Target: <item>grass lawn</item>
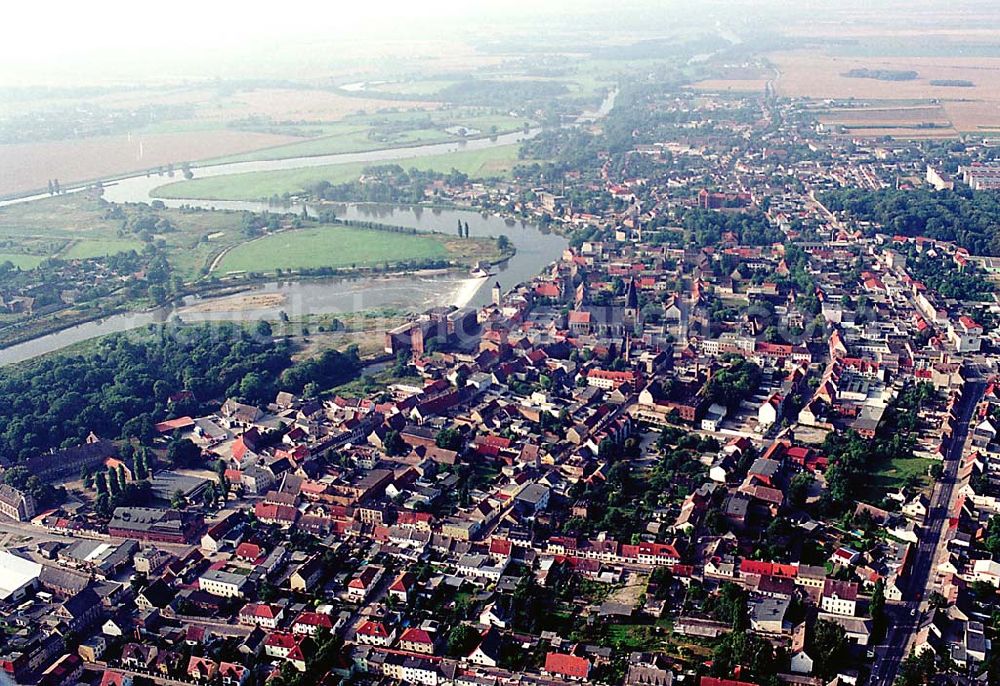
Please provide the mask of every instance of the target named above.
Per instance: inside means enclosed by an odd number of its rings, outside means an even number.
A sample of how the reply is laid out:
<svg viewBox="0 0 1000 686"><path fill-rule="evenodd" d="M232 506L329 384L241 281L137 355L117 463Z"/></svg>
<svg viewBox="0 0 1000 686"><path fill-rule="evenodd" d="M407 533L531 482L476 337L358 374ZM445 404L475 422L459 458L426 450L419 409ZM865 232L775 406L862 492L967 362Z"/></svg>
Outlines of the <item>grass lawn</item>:
<svg viewBox="0 0 1000 686"><path fill-rule="evenodd" d="M668 642L659 628L654 625L633 625L624 624L620 625L611 625L607 627L606 639L600 642L604 645L614 646L617 650L626 652L655 650L660 649Z"/></svg>
<svg viewBox="0 0 1000 686"><path fill-rule="evenodd" d="M265 272L280 268L293 270L302 268L372 266L416 259L449 258L449 252L442 241L435 236L402 234L340 226L321 226L282 232L242 244L230 250L216 269L222 273L244 271Z"/></svg>
<svg viewBox="0 0 1000 686"><path fill-rule="evenodd" d="M14 266L25 270L34 268L45 258L41 256L35 255L12 253L0 253L0 263L11 262Z"/></svg>
<svg viewBox="0 0 1000 686"><path fill-rule="evenodd" d="M374 389L383 389L388 385L395 382L412 383L412 378L397 379L393 376L390 369L385 369L372 374L364 374L341 385L324 392L328 395L339 395L343 397L358 398L366 396ZM384 338L379 339L384 345Z"/></svg>
<svg viewBox="0 0 1000 686"><path fill-rule="evenodd" d="M924 487L930 483L930 478L927 473L929 467L937 461L925 458L908 458L899 459L879 464L870 477L865 488L865 495L877 503L888 491L897 489L905 483L909 477L914 476L919 477Z"/></svg>
<svg viewBox="0 0 1000 686"><path fill-rule="evenodd" d="M287 170L256 172L201 178L172 183L158 188L153 192L157 197L227 200L260 200L289 193L298 195L308 186L324 180L334 183L346 183L358 178L365 167L373 163L348 163L335 165ZM445 173L455 169L475 177L506 176L517 163L518 145L513 144L480 150L472 150L429 156L422 156L382 162L378 164L398 164L408 169L414 168Z"/></svg>
<svg viewBox="0 0 1000 686"><path fill-rule="evenodd" d="M86 259L111 255L132 250L139 252L143 249L142 241L123 239L89 239L72 243L67 250L58 255L63 259Z"/></svg>

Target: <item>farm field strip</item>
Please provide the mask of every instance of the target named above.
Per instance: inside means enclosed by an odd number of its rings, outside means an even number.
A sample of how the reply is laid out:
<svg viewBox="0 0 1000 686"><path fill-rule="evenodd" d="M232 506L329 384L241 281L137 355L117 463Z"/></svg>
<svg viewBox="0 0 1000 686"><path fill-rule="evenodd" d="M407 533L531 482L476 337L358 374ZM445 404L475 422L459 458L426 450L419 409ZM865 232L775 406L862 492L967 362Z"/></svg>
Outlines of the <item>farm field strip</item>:
<svg viewBox="0 0 1000 686"><path fill-rule="evenodd" d="M871 101L907 103L937 101L944 114L942 119L952 123L956 132L975 131L1000 127L1000 57L890 56L871 57L830 55L817 50L797 50L771 53L768 57L780 73L774 84L780 96ZM844 75L854 69L917 72L918 78L909 80L888 81L871 78L851 78ZM972 87L955 87L930 84L939 81L972 81ZM895 117L908 117L900 106L893 119L882 122L898 121ZM932 135L941 135L942 130L936 130Z"/></svg>
<svg viewBox="0 0 1000 686"><path fill-rule="evenodd" d="M23 269L32 269L42 262L45 258L44 256L16 253L5 253L0 253L0 264L7 262L11 262L16 267Z"/></svg>
<svg viewBox="0 0 1000 686"><path fill-rule="evenodd" d="M286 136L230 130L211 130L155 134L103 136L76 140L0 145L0 196L44 189L50 179L57 178L64 184L104 178L174 164L286 144L296 139Z"/></svg>
<svg viewBox="0 0 1000 686"><path fill-rule="evenodd" d="M95 240L87 239L85 240L72 242L67 249L56 255L62 259L86 259L113 255L119 253L133 250L140 252L144 246L140 240L118 239L101 239Z"/></svg>
<svg viewBox="0 0 1000 686"><path fill-rule="evenodd" d="M359 152L461 140L470 137L480 137L517 131L530 121L501 114L468 111L464 108L423 113L397 112L361 117L353 117L345 121L320 127L323 131L321 136L301 138L296 142L246 153L207 160L201 164L209 165L245 161L269 160ZM457 129L466 128L467 135L460 135Z"/></svg>

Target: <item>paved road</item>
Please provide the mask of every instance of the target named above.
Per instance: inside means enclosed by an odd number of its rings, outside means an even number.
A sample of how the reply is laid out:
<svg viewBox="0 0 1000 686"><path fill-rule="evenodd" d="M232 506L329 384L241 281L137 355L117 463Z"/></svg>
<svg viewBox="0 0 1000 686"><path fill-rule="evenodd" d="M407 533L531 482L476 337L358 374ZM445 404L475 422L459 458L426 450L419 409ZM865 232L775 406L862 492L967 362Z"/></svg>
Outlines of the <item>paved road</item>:
<svg viewBox="0 0 1000 686"><path fill-rule="evenodd" d="M887 604L886 608L889 624L886 637L884 643L877 647L869 682L870 686L891 686L894 682L901 662L905 654L905 648L916 629L919 617L919 601L913 600L899 603ZM912 615L910 611L917 610L917 615Z"/></svg>
<svg viewBox="0 0 1000 686"><path fill-rule="evenodd" d="M922 530L910 571L904 582L904 602L888 607L890 622L885 643L878 647L869 682L870 686L891 686L895 681L900 664L907 654L917 628L921 613L920 608L934 589L938 581L937 574L932 573L940 556L945 553L948 541L946 524L956 489L958 468L964 453L972 416L987 384L981 381L970 381L965 384L962 398L956 409L957 423L951 444L945 457L942 476L935 485L931 498L929 511ZM916 614L910 615L915 608Z"/></svg>

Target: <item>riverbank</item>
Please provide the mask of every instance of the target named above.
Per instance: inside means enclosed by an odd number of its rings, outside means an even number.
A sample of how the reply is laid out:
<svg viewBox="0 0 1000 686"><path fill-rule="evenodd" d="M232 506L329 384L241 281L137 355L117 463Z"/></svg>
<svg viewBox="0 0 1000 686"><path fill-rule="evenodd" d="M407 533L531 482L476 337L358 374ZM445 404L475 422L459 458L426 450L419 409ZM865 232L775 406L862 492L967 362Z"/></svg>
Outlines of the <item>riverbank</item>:
<svg viewBox="0 0 1000 686"><path fill-rule="evenodd" d="M218 174L177 181L152 188L149 195L160 199L214 201L264 201L276 196L300 194L311 186L321 182L336 184L348 183L357 180L367 167L380 164L395 164L396 159L339 163ZM518 157L519 144L512 143L504 146L450 150L435 154L418 154L398 158L406 167L446 174L454 170L479 178L506 177L520 161ZM420 153L420 146L409 149ZM234 163L226 166L235 167L242 163ZM406 149L394 149L402 154ZM319 156L302 160L323 158ZM215 171L219 168L206 167Z"/></svg>
<svg viewBox="0 0 1000 686"><path fill-rule="evenodd" d="M243 312L251 310L268 309L283 307L287 302L287 297L283 294L271 293L273 294L254 294L230 296L214 299L196 304L186 306L177 310L177 314L183 317L186 314L216 313L225 312Z"/></svg>
<svg viewBox="0 0 1000 686"><path fill-rule="evenodd" d="M353 149L343 149L327 148L324 141L334 137L320 137L290 144L286 143L259 149L252 152L205 160L192 164L190 168L195 169L237 162L266 161L325 156L333 154L341 154L400 150L425 146L429 144L450 143L462 144L470 141L495 139L499 136L524 132L524 124L510 126L502 130L465 136L449 135L437 140L417 140L389 145L380 145L372 143ZM528 130L535 126L536 122L529 122Z"/></svg>

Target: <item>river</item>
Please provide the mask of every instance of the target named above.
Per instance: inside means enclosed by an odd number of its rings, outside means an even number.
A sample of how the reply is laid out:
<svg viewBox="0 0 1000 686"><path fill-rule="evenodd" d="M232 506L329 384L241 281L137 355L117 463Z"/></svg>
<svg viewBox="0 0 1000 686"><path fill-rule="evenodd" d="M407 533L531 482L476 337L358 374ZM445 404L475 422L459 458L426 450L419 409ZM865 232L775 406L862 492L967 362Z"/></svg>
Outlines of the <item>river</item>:
<svg viewBox="0 0 1000 686"><path fill-rule="evenodd" d="M206 312L202 306L214 298L189 297L179 306L119 315L77 325L0 350L0 366L23 361L99 336L121 332L179 317L185 321L248 321L277 318L283 311L290 316L345 313L381 308L418 311L441 305L482 306L489 301L491 284L498 280L504 290L533 278L560 257L568 242L563 237L541 230L537 225L464 210L361 204L335 205L336 216L349 220L369 221L449 234L455 233L458 222L468 223L470 236L487 237L506 235L517 250L514 256L497 267L495 277L472 279L453 274L421 274L297 281L274 281L253 287L253 293L281 295L281 304L257 309L216 309ZM487 138L364 152L221 164L194 168L196 178L233 174L312 167L353 162L383 162L458 151L483 149L517 143L538 134L539 128ZM173 181L169 177L143 174L107 183L103 195L109 202L151 202L153 190ZM165 205L227 210L302 212L302 203L276 208L264 202L164 199ZM606 115L613 108L617 91L612 89L596 111L581 114L576 123L588 124ZM31 196L0 202L0 206L36 199ZM314 215L320 208L307 204L306 211Z"/></svg>
<svg viewBox="0 0 1000 686"><path fill-rule="evenodd" d="M201 298L194 296L186 298L181 306L113 316L77 325L0 350L0 366L23 361L96 337L169 321L174 315L186 322L276 320L283 311L294 319L305 315L338 314L384 308L418 311L441 305L462 305L481 306L489 301L492 282L499 281L505 290L538 274L561 255L568 242L560 235L542 232L535 224L509 221L495 216L459 210L367 205L342 205L335 208L341 218L378 222L410 227L424 231L456 231L457 221L468 222L471 236L507 235L517 250L513 258L499 265L494 277L474 279L451 273L412 274L296 281L273 281L252 287L252 294L274 294L282 297L280 304L254 309L217 309L201 311L206 303L225 303L227 296Z"/></svg>
<svg viewBox="0 0 1000 686"><path fill-rule="evenodd" d="M406 147L281 159L248 161L192 167L194 178L203 178L247 173L289 170L352 163L376 163L410 159L418 157L487 149L517 144L538 134L542 129L534 128L527 131L514 132L490 137ZM155 174L133 176L105 185L104 198L111 202L148 202L156 188L184 179L178 171L174 177ZM192 200L181 204L196 204Z"/></svg>

